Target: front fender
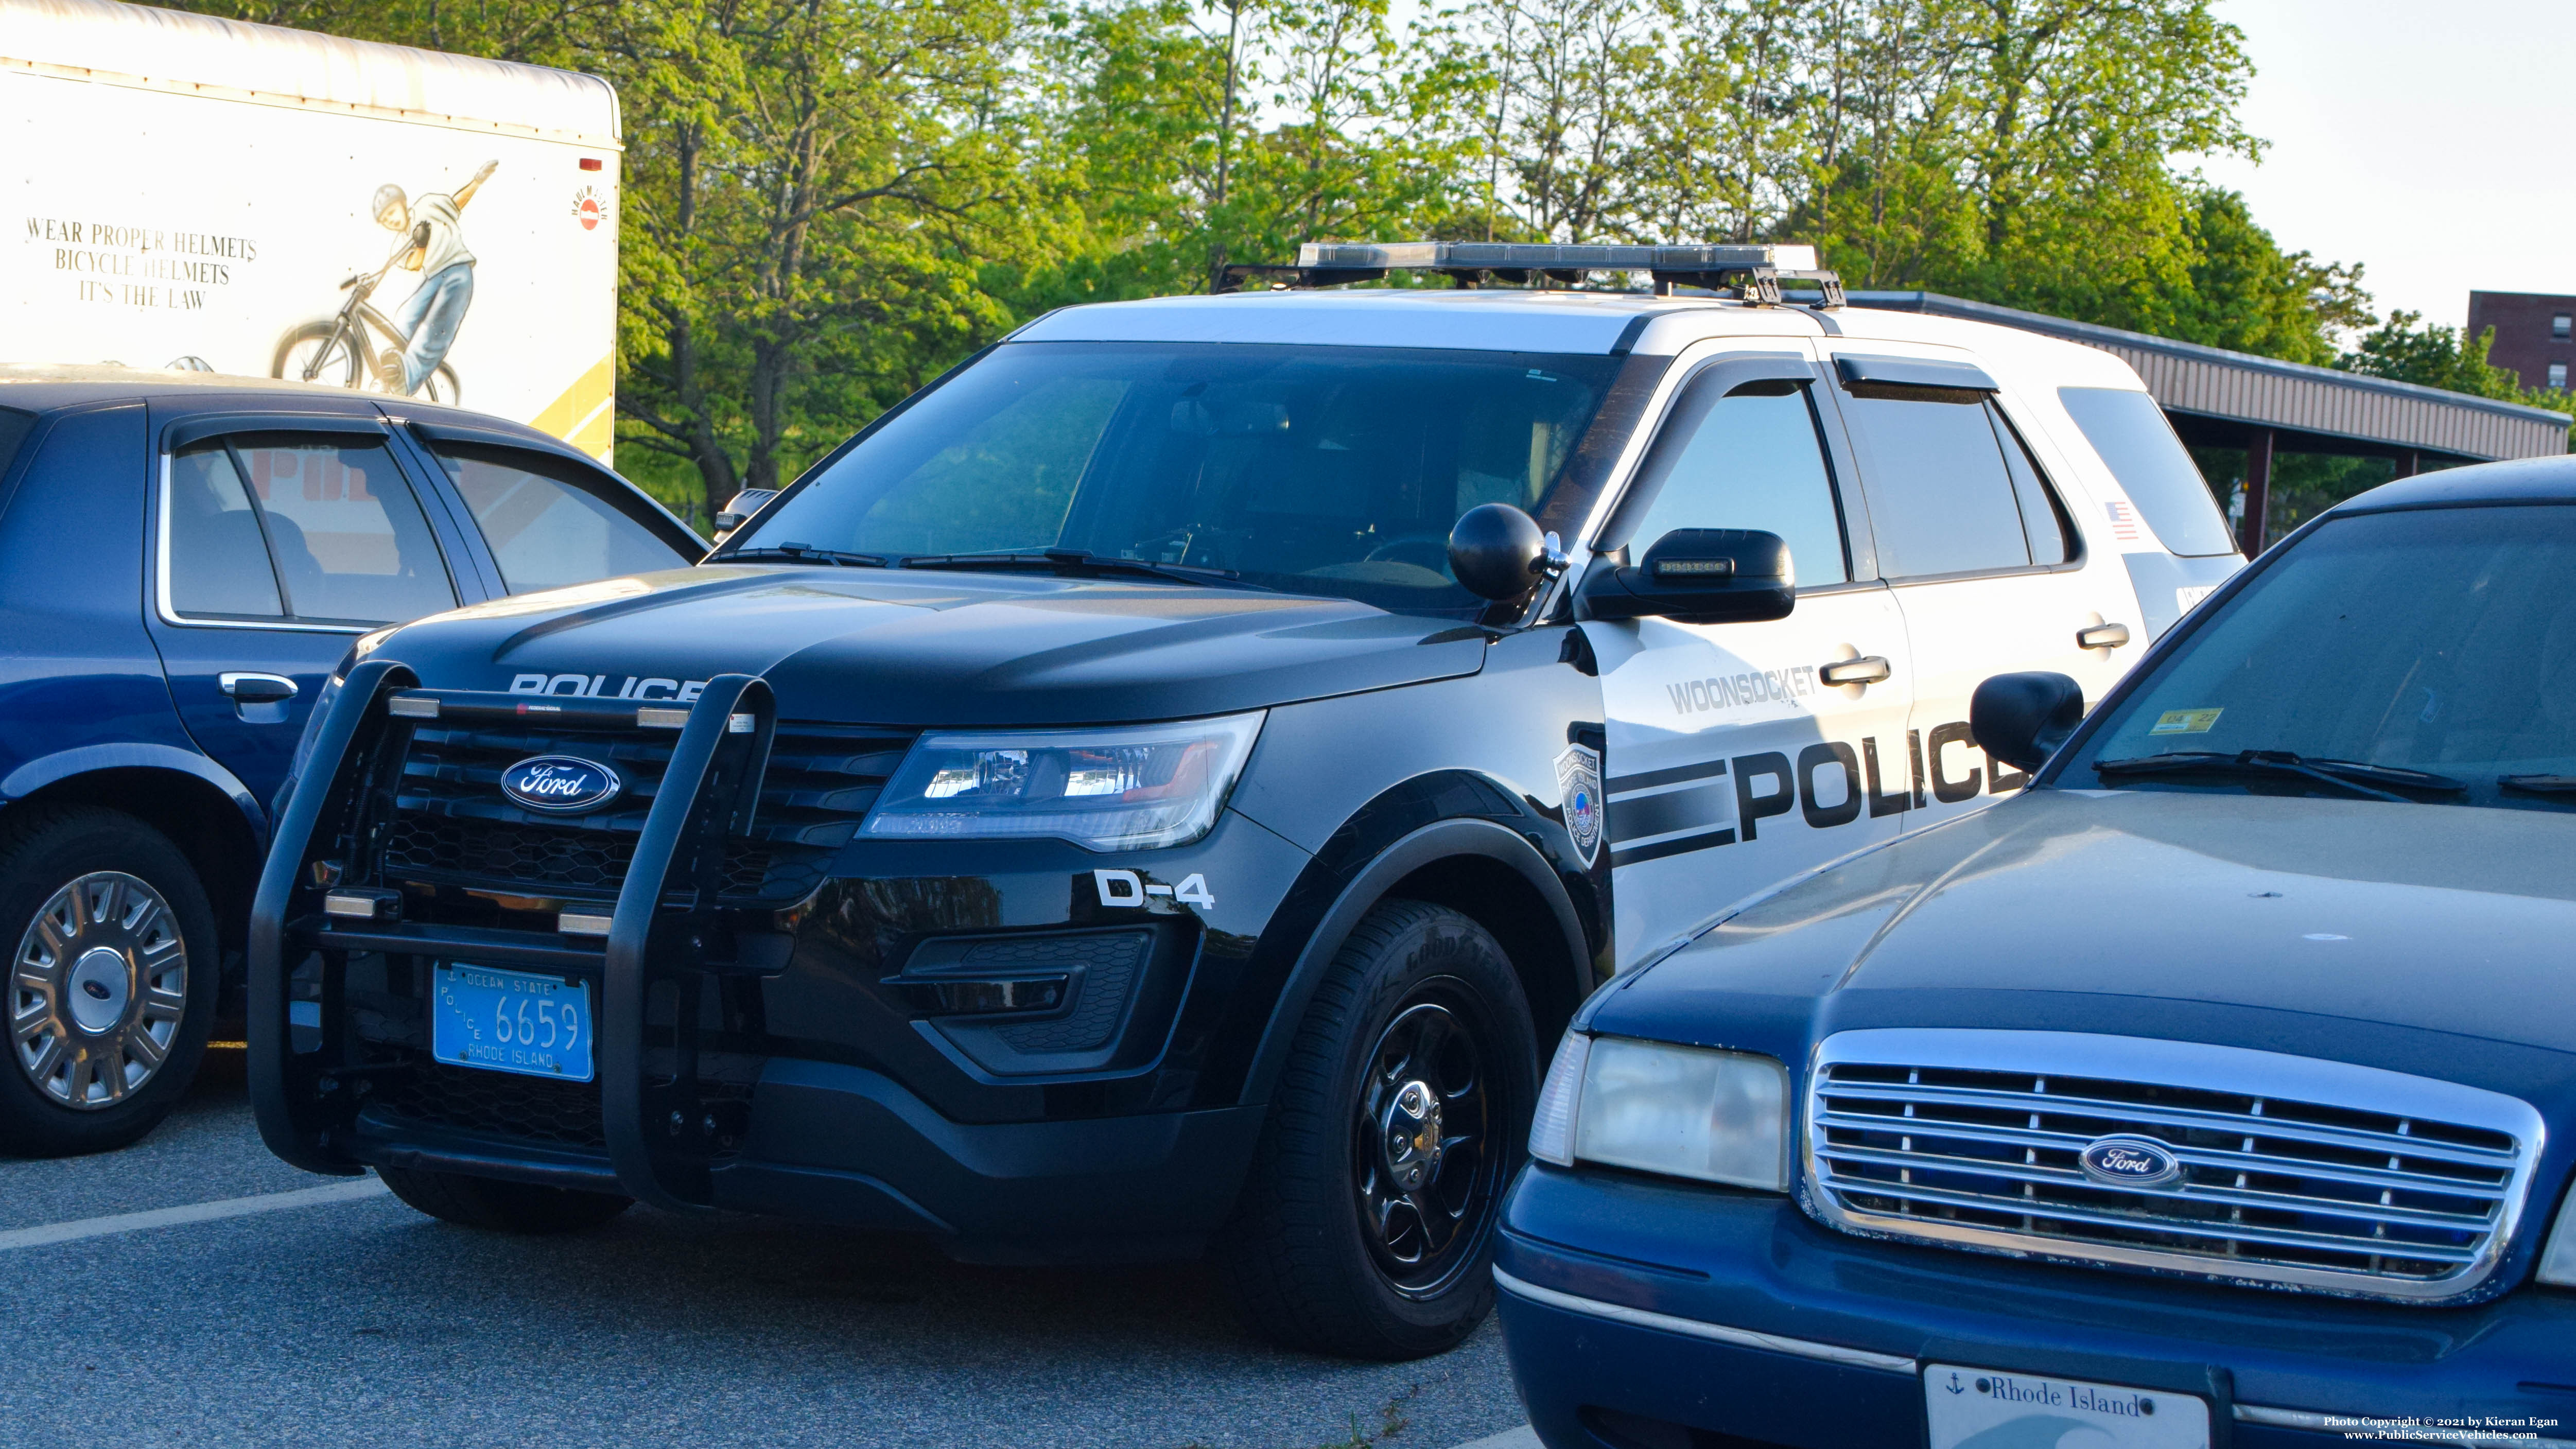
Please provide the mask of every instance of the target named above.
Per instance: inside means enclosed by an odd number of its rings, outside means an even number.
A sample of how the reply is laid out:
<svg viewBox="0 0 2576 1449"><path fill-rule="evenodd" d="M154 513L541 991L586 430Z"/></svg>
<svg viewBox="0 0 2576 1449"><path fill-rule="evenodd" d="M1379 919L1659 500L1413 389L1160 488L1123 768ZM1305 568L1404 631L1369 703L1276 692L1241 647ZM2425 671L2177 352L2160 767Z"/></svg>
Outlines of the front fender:
<svg viewBox="0 0 2576 1449"><path fill-rule="evenodd" d="M1298 951L1247 1068L1243 1096L1246 1103L1265 1103L1283 1067L1304 1013L1337 953L1371 908L1405 877L1446 858L1478 857L1498 862L1518 874L1546 906L1561 936L1572 999L1579 1002L1592 986L1592 950L1583 920L1558 869L1521 832L1498 820L1482 817L1457 817L1433 821L1402 835L1366 859L1339 889ZM1332 872L1335 864L1320 856L1308 872Z"/></svg>

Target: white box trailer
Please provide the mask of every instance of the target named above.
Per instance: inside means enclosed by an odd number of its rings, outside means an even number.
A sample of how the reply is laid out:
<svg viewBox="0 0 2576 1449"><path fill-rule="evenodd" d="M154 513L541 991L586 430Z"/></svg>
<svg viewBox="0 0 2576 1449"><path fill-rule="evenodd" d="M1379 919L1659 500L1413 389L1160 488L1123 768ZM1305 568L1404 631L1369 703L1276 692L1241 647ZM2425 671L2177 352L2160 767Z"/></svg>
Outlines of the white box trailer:
<svg viewBox="0 0 2576 1449"><path fill-rule="evenodd" d="M535 425L607 461L613 440L619 113L614 89L597 77L98 0L0 0L0 362L125 364L262 376L305 376L339 386L436 398Z"/></svg>

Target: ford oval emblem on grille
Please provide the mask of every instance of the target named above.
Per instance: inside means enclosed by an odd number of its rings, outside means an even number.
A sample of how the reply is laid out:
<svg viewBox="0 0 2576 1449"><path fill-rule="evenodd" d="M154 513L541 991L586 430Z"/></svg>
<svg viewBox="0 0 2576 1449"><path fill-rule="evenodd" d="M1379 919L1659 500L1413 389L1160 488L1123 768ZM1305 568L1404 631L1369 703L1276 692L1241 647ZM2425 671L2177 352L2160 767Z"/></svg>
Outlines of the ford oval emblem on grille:
<svg viewBox="0 0 2576 1449"><path fill-rule="evenodd" d="M504 770L499 784L506 797L529 810L553 814L573 814L598 809L616 798L622 792L622 780L609 766L577 757L558 755L544 755L521 760Z"/></svg>
<svg viewBox="0 0 2576 1449"><path fill-rule="evenodd" d="M2165 1144L2148 1136L2116 1135L2095 1139L2082 1150L2079 1160L2084 1174L2099 1184L2132 1188L2155 1187L2180 1178L2182 1166Z"/></svg>

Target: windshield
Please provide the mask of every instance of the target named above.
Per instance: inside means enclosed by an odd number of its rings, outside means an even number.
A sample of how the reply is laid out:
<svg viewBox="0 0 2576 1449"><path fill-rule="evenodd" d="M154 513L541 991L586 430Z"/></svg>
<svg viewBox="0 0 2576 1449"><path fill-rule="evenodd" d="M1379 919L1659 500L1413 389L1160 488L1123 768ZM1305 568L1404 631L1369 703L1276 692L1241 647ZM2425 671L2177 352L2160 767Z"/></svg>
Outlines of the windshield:
<svg viewBox="0 0 2576 1449"><path fill-rule="evenodd" d="M1494 501L1539 513L1621 361L1615 357L1413 349L1225 344L1018 343L1003 346L916 403L798 488L726 551L792 545L896 558L920 555L1073 549L1104 557L1235 571L1244 581L1283 591L1342 596L1401 611L1471 612L1481 604L1448 574L1446 536L1461 512Z"/></svg>
<svg viewBox="0 0 2576 1449"><path fill-rule="evenodd" d="M2121 703L2056 782L2063 785L2338 794L2339 787L2268 762L2178 773L2123 763L2186 751L2232 758L2248 751L2286 752L2301 761L2342 761L2438 775L2440 798L2456 803L2576 810L2576 651L2576 507L2504 506L2367 514L2328 522L2257 576ZM2345 771L2365 785L2405 793L2404 779Z"/></svg>

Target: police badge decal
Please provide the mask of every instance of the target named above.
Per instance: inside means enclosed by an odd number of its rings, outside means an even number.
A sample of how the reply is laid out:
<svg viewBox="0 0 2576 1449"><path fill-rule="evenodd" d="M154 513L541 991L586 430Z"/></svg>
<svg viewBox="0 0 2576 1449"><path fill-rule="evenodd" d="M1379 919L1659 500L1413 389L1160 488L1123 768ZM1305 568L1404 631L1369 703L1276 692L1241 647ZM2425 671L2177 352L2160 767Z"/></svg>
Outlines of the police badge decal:
<svg viewBox="0 0 2576 1449"><path fill-rule="evenodd" d="M1587 868L1594 863L1602 833L1603 809L1599 753L1585 746L1569 746L1555 761L1565 824L1575 848Z"/></svg>

